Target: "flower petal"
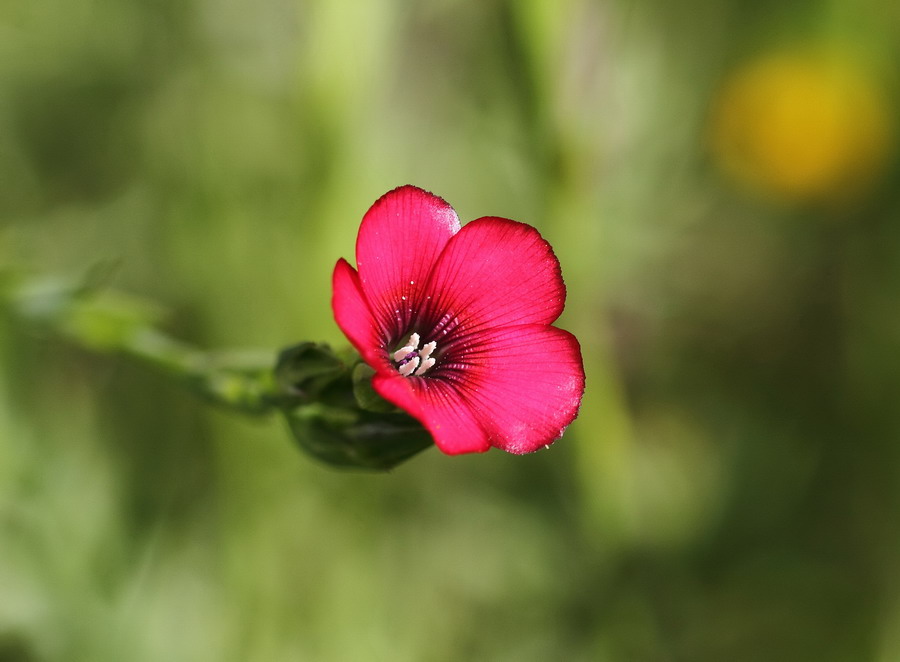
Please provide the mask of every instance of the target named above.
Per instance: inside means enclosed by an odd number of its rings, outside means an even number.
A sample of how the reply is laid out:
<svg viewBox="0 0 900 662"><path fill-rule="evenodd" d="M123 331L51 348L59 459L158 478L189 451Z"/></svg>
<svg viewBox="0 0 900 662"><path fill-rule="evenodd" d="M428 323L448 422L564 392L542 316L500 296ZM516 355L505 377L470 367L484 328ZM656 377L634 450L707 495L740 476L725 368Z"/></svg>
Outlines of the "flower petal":
<svg viewBox="0 0 900 662"><path fill-rule="evenodd" d="M445 453L450 455L487 451L491 447L486 432L476 420L463 398L452 383L428 378L408 378L400 376L396 371L377 373L373 378L373 388L383 397L416 418L429 430L437 446Z"/></svg>
<svg viewBox="0 0 900 662"><path fill-rule="evenodd" d="M391 340L397 340L399 335L408 331L417 304L422 300L427 278L435 262L449 240L460 228L458 217L452 207L439 197L412 186L402 186L384 195L365 213L358 235L356 248L357 266L361 285L370 306Z"/></svg>
<svg viewBox="0 0 900 662"><path fill-rule="evenodd" d="M577 415L584 389L585 379L579 344L573 335L563 330L544 325L519 325L487 330L472 338L472 343L456 351L453 359L460 367L442 375L443 379L459 384L459 391L477 421L481 424L491 445L513 453L529 453L556 440Z"/></svg>
<svg viewBox="0 0 900 662"><path fill-rule="evenodd" d="M358 273L342 257L336 264L333 274L333 284L332 307L336 322L341 329L366 362L374 367L386 363L386 358L383 340L380 336L379 329L361 289Z"/></svg>
<svg viewBox="0 0 900 662"><path fill-rule="evenodd" d="M463 327L453 334L455 341L481 329L520 324L550 324L562 313L565 300L565 289L559 263L550 246L533 227L504 218L486 217L468 223L448 243L433 269L427 292L433 297L428 301L427 318L433 320L448 319L451 315Z"/></svg>

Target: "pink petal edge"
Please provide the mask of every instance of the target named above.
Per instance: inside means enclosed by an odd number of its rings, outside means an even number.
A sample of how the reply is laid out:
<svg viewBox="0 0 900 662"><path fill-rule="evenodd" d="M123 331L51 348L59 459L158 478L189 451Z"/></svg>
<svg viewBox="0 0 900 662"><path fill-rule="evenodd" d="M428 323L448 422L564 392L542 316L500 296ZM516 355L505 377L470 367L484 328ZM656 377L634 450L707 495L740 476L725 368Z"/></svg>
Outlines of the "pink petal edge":
<svg viewBox="0 0 900 662"><path fill-rule="evenodd" d="M377 324L362 291L357 271L342 257L336 264L333 274L332 308L337 324L365 361L375 368L387 362Z"/></svg>
<svg viewBox="0 0 900 662"><path fill-rule="evenodd" d="M450 383L420 378L405 378L393 371L377 373L373 378L373 388L384 398L404 410L423 424L429 431L440 450L449 455L484 452L491 448L486 433L474 418L472 412Z"/></svg>
<svg viewBox="0 0 900 662"><path fill-rule="evenodd" d="M466 364L464 378L458 381L436 378L403 378L389 367L374 376L373 386L380 395L418 419L432 434L437 445L445 454L455 454L486 451L492 446L517 455L533 452L561 437L566 428L576 417L584 391L585 379L579 343L568 331L545 325L521 325L489 330L474 337L471 347L460 359Z"/></svg>
<svg viewBox="0 0 900 662"><path fill-rule="evenodd" d="M373 204L362 220L356 244L357 267L361 286L369 305L382 325L390 325L389 333L392 337L406 329L414 312L413 303L422 299L427 279L438 257L447 243L460 229L459 219L452 207L441 198L416 187L407 185L390 191Z"/></svg>
<svg viewBox="0 0 900 662"><path fill-rule="evenodd" d="M467 364L465 387L461 392L475 419L481 423L491 445L511 453L521 454L535 451L559 438L577 415L584 392L585 376L579 343L571 333L555 327L543 325L521 325L487 330L473 338L471 349L462 360Z"/></svg>
<svg viewBox="0 0 900 662"><path fill-rule="evenodd" d="M467 332L516 324L548 324L554 321L563 310L566 293L559 263L548 242L531 226L507 219L492 217L484 217L468 223L449 242L435 265L428 283L429 305L434 317L450 311L466 322Z"/></svg>

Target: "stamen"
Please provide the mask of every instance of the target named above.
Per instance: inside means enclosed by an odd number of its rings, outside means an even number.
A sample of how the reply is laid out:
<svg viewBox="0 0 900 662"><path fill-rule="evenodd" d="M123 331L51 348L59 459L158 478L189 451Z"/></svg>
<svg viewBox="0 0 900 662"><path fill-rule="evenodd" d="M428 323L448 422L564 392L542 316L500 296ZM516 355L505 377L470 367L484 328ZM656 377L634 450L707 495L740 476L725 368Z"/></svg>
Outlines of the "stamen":
<svg viewBox="0 0 900 662"><path fill-rule="evenodd" d="M428 361L430 356L436 348L436 341L431 342L427 343L419 354L420 357L423 362Z"/></svg>
<svg viewBox="0 0 900 662"><path fill-rule="evenodd" d="M434 366L437 360L430 355L436 350L436 342L434 341L425 344L423 348L419 350L420 337L418 333L412 333L407 343L392 354L393 361L397 363L398 372L405 377L412 375L421 376Z"/></svg>
<svg viewBox="0 0 900 662"><path fill-rule="evenodd" d="M393 355L393 359L395 362L399 362L406 358L407 355L415 352L418 347L408 344L396 351Z"/></svg>
<svg viewBox="0 0 900 662"><path fill-rule="evenodd" d="M422 361L421 365L415 373L416 376L421 376L436 363L434 358L428 358Z"/></svg>
<svg viewBox="0 0 900 662"><path fill-rule="evenodd" d="M399 366L398 370L401 375L405 377L408 376L415 371L418 366L419 366L420 360L418 356L414 356L407 362Z"/></svg>

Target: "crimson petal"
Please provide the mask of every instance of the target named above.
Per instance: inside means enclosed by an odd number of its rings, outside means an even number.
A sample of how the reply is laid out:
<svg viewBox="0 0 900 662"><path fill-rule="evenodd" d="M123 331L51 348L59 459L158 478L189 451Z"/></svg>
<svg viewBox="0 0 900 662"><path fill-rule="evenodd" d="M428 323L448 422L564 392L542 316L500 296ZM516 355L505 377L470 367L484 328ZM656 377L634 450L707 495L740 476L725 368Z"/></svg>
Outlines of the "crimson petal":
<svg viewBox="0 0 900 662"><path fill-rule="evenodd" d="M454 210L440 198L410 185L388 192L364 215L357 242L358 271L341 259L334 269L332 306L339 326L375 372L372 383L376 392L423 423L443 452L450 454L482 452L494 446L513 453L530 453L560 437L579 409L586 379L577 340L568 332L549 326L561 314L565 301L565 289L558 261L549 245L533 227L503 218L483 217L461 229ZM437 343L436 363L426 375L402 377L390 361L389 350L412 330Z"/></svg>
<svg viewBox="0 0 900 662"><path fill-rule="evenodd" d="M432 295L428 314L433 320L448 315L456 316L465 327L462 332L467 335L482 329L517 324L551 324L564 308L565 290L559 263L550 246L533 227L507 219L492 217L484 217L468 223L448 243L432 272L427 291Z"/></svg>
<svg viewBox="0 0 900 662"><path fill-rule="evenodd" d="M378 372L373 378L373 388L383 397L419 420L430 432L437 446L448 455L488 451L491 446L486 432L476 419L455 386L451 382L420 378L405 378L394 372Z"/></svg>
<svg viewBox="0 0 900 662"><path fill-rule="evenodd" d="M373 366L385 363L384 344L368 304L365 299L356 270L342 258L337 261L333 274L333 284L332 307L336 322L341 329L366 362Z"/></svg>
<svg viewBox="0 0 900 662"><path fill-rule="evenodd" d="M460 391L476 420L481 423L491 445L512 453L526 453L534 451L559 438L577 414L584 388L585 380L579 343L571 333L554 327L542 325L520 325L486 330L473 337L472 342L455 357L465 368Z"/></svg>
<svg viewBox="0 0 900 662"><path fill-rule="evenodd" d="M406 185L393 190L384 195L368 210L361 223L356 246L357 267L362 289L376 317L385 328L388 337L396 341L400 333L406 332L421 300L428 276L438 256L452 236L460 230L459 219L451 206L442 199L419 188Z"/></svg>

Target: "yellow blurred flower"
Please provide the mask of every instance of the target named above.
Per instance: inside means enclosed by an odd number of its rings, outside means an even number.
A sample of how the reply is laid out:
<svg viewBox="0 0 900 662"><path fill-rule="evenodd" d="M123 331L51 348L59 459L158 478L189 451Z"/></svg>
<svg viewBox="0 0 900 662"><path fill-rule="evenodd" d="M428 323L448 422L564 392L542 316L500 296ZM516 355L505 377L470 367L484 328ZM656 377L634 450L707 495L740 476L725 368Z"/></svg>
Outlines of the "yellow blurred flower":
<svg viewBox="0 0 900 662"><path fill-rule="evenodd" d="M712 147L715 158L728 173L740 182L767 194L800 202L847 200L865 190L882 171L893 150L892 111L884 88L849 59L832 52L773 54L738 68L726 80L715 102L712 119Z"/></svg>

